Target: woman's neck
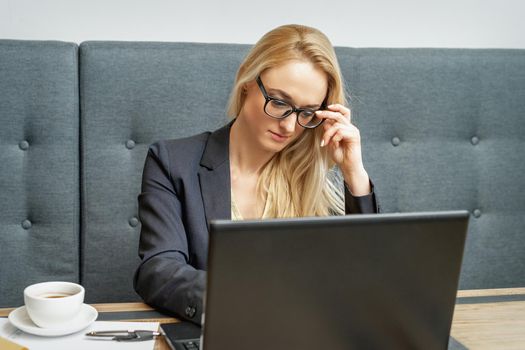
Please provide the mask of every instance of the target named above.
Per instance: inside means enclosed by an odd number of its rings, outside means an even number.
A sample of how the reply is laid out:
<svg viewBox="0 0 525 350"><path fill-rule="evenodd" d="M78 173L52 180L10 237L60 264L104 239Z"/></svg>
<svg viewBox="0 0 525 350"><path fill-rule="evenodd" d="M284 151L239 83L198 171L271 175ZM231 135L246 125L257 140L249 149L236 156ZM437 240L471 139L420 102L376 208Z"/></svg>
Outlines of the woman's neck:
<svg viewBox="0 0 525 350"><path fill-rule="evenodd" d="M260 149L255 143L248 133L244 131L244 121L238 119L232 124L230 135L230 145L229 149L230 165L231 169L239 173L243 174L258 175L263 167L274 155L274 153Z"/></svg>

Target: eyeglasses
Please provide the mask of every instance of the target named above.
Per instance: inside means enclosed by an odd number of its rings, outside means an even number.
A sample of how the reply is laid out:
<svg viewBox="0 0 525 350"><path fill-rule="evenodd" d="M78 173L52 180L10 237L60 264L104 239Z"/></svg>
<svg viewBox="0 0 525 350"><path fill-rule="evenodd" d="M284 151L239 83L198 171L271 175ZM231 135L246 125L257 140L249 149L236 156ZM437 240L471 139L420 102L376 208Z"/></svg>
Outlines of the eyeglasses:
<svg viewBox="0 0 525 350"><path fill-rule="evenodd" d="M264 112L269 116L276 119L284 119L295 112L297 116L297 123L304 128L313 129L320 125L325 120L316 115L316 110L306 108L304 109L297 108L284 100L268 96L265 88L259 76L257 76L256 81L266 101L264 107ZM325 109L326 99L319 110Z"/></svg>

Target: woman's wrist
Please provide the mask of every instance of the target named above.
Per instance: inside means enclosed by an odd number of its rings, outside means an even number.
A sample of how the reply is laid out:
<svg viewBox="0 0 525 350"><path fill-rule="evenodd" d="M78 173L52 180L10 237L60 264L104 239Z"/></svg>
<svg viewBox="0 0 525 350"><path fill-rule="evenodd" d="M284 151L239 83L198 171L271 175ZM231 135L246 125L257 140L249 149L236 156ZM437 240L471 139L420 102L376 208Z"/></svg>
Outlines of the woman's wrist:
<svg viewBox="0 0 525 350"><path fill-rule="evenodd" d="M370 180L368 174L362 165L346 170L342 169L344 179L346 184L352 195L356 197L363 196L370 194L371 192Z"/></svg>

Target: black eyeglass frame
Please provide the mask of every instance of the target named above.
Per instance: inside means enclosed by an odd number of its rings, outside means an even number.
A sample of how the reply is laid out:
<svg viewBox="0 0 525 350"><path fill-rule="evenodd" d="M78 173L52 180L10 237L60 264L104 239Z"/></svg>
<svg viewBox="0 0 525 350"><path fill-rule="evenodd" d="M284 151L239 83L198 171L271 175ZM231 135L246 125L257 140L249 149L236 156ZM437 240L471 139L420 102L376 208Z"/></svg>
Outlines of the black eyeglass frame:
<svg viewBox="0 0 525 350"><path fill-rule="evenodd" d="M315 110L306 108L306 109L297 108L288 102L281 99L276 98L269 96L259 76L257 76L256 81L265 99L265 104L263 108L264 112L270 117L276 119L283 119L289 116L295 112L297 117L296 121L301 127L309 129L313 129L317 127L323 123L325 119L321 119L319 123L312 126L308 126L304 125L299 122L299 114L304 111L311 111L315 114L317 110L326 110L326 97L319 109ZM267 105L271 100L280 102L290 106L291 110L279 117L274 116L269 114L266 110Z"/></svg>

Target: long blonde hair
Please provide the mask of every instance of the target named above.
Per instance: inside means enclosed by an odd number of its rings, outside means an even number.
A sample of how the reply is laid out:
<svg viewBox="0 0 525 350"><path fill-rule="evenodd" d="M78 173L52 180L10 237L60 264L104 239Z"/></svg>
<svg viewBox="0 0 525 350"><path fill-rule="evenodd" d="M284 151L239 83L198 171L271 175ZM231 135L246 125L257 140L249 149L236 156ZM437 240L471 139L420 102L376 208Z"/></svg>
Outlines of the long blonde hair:
<svg viewBox="0 0 525 350"><path fill-rule="evenodd" d="M326 148L321 148L320 144L324 129L320 127L313 130L305 130L300 137L274 156L262 169L257 186L257 195L261 202L266 201L266 217L277 217L324 216L334 214L345 214L343 183L338 183L329 175L334 165L328 155ZM255 80L257 76L266 70L283 64L291 60L305 60L325 72L328 82L326 101L327 105L338 103L347 106L342 76L334 49L328 38L317 29L301 25L290 24L278 27L265 34L250 50L238 70L228 106L228 115L235 119L240 113L246 97L242 88L248 83Z"/></svg>

